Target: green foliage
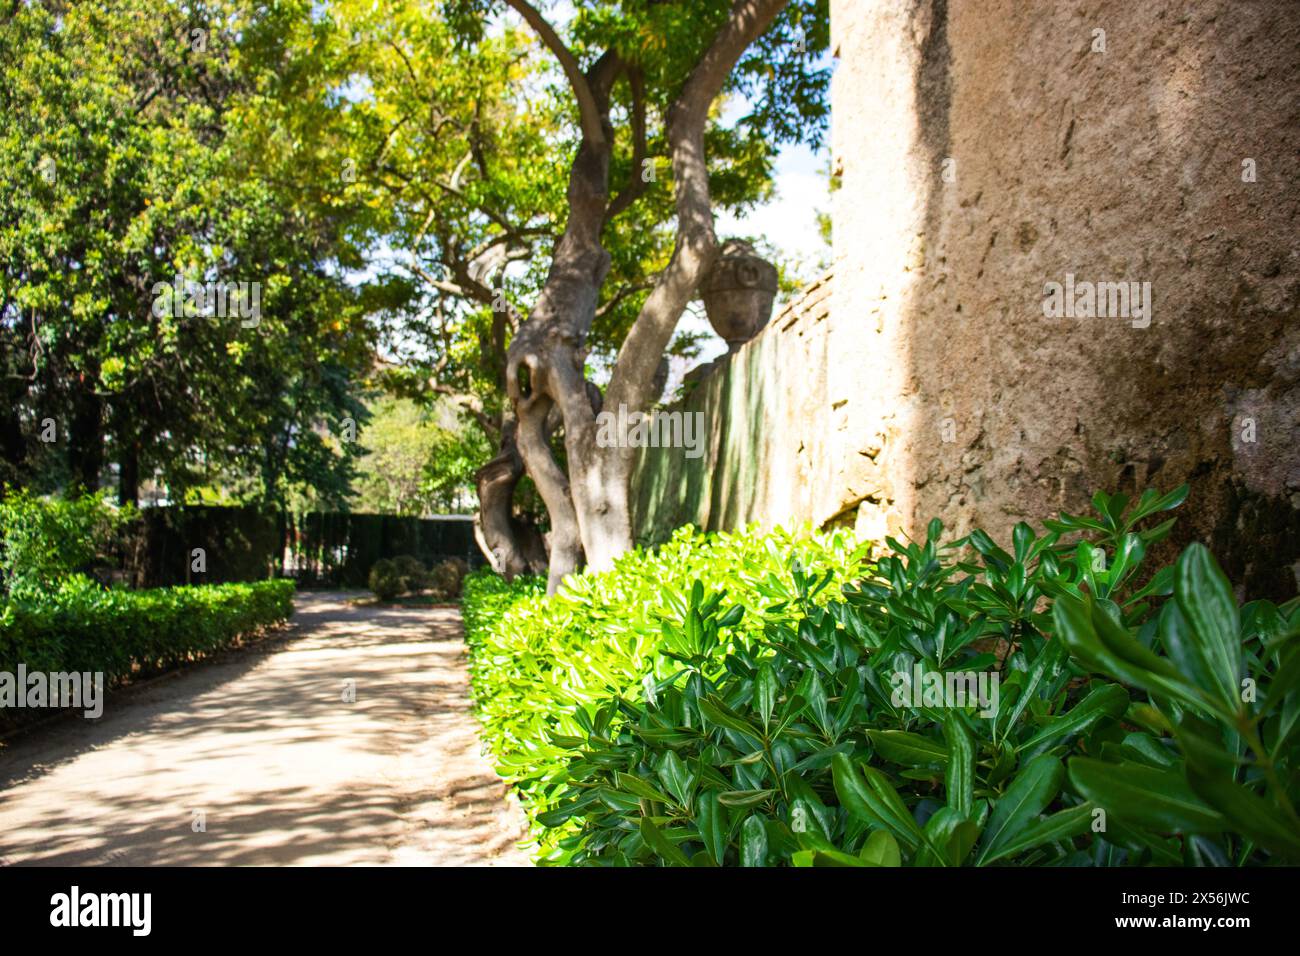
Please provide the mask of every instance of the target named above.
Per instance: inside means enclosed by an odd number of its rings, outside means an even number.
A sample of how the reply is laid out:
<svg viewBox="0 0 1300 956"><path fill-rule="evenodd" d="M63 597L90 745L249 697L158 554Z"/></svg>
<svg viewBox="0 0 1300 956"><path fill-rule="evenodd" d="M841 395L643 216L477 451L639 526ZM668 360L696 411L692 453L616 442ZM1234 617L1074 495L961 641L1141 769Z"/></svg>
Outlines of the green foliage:
<svg viewBox="0 0 1300 956"><path fill-rule="evenodd" d="M460 434L466 430L450 409L438 406L425 410L410 398L380 397L370 407L370 418L356 437L366 451L358 462L356 492L351 503L354 510L369 513L419 516L433 512L437 506L453 500L463 500L473 487L473 468L459 461L453 475L446 470L447 456L456 456L456 444L467 441ZM481 438L477 442L467 439L480 464L492 455Z"/></svg>
<svg viewBox="0 0 1300 956"><path fill-rule="evenodd" d="M687 660L720 659L726 649L747 647L761 636L765 625L795 620L801 593L789 566L792 561L820 582L804 593L813 607L831 597L830 580L849 581L858 575L867 551L844 532L801 537L785 532L705 535L686 527L654 551L637 550L620 558L611 572L575 576L551 599L545 598L543 583L521 578L509 586L487 571L468 576L463 602L476 708L500 772L518 787L531 818L540 824L555 805L557 788L575 741L583 741L610 698L641 695ZM713 616L706 627L699 615L697 579L707 580L715 590L714 607L726 595L734 610ZM554 851L563 831L548 832L543 825L536 831L546 853ZM720 664L703 665L715 675ZM691 627L683 644L682 628Z"/></svg>
<svg viewBox="0 0 1300 956"><path fill-rule="evenodd" d="M1296 725L1300 710L1300 602L1238 604L1208 551L1194 543L1171 568L1144 569L1147 546L1169 534L1171 522L1145 524L1185 499L1182 488L1167 495L1095 496L1095 517L1063 516L1041 535L1021 522L1005 550L981 530L941 547L941 525L932 521L924 544L887 540L890 550L859 582L828 598L830 577L793 565L787 590L757 608L700 574L687 597L665 602L661 635L628 673L608 681L601 653L563 658L524 630L546 607L539 598L522 602L473 637L475 688L495 689L522 710L521 694L545 694L573 720L512 725L479 691L491 741L507 771L523 765L523 789L553 860L589 864L865 866L1237 864L1300 861ZM574 620L601 646L599 623L620 607L613 601ZM590 688L576 707L570 689ZM548 773L528 775L544 759Z"/></svg>
<svg viewBox="0 0 1300 956"><path fill-rule="evenodd" d="M83 575L69 575L36 600L14 601L0 606L0 671L14 672L21 662L30 671L63 672L103 672L109 684L183 665L227 647L265 627L282 622L292 614L293 582L284 579L249 583L140 590L106 589Z"/></svg>
<svg viewBox="0 0 1300 956"><path fill-rule="evenodd" d="M398 559L381 559L375 562L369 573L368 582L371 591L381 600L387 601L412 590L411 584L412 568L409 562L414 562L418 567L418 573L422 578L424 570L415 559L403 556L406 560L399 566Z"/></svg>
<svg viewBox="0 0 1300 956"><path fill-rule="evenodd" d="M429 570L427 577L427 585L434 595L443 600L455 600L461 596L464 579L470 570L467 562L459 558L452 558L440 562Z"/></svg>
<svg viewBox="0 0 1300 956"><path fill-rule="evenodd" d="M1115 823L1133 832L1157 862L1179 862L1185 852L1210 865L1239 864L1267 858L1300 864L1300 819L1294 808L1299 795L1300 739L1295 733L1300 715L1300 601L1279 608L1260 600L1239 608L1226 577L1204 545L1189 545L1173 568L1173 596L1139 628L1124 627L1111 602L1087 594L1064 596L1053 607L1058 632L1074 657L1092 670L1146 692L1149 702L1141 727L1121 740L1102 746L1097 758L1081 757L1069 762L1070 781L1080 793L1107 809Z"/></svg>
<svg viewBox="0 0 1300 956"><path fill-rule="evenodd" d="M25 489L8 489L0 502L0 572L6 593L14 600L24 600L47 592L72 573L89 571L112 545L116 534L133 513L128 509L120 510L109 506L102 495L81 495L70 499L37 497Z"/></svg>
<svg viewBox="0 0 1300 956"><path fill-rule="evenodd" d="M427 590L431 592L433 597L443 600L453 600L460 596L463 579L468 572L468 565L463 559L453 558L442 561L428 569L415 557L408 555L401 555L391 559L381 559L372 566L369 576L369 586L379 600L391 600L401 595Z"/></svg>
<svg viewBox="0 0 1300 956"><path fill-rule="evenodd" d="M125 492L157 475L173 500L185 500L187 490L218 481L238 486L241 499L279 502L309 484L320 504L336 504L344 497L354 448L332 446L321 437L360 412L353 393L371 358L359 295L343 276L361 263L347 227L365 216L365 205L348 198L334 158L340 151L319 119L328 96L316 65L309 3L266 5L227 0L199 5L110 0L95 4L17 4L5 14L0 43L0 394L5 474L45 489L79 482L94 491L106 457L123 465ZM160 293L176 278L260 283L261 322L246 326L240 320L153 308ZM37 440L48 418L58 440Z"/></svg>

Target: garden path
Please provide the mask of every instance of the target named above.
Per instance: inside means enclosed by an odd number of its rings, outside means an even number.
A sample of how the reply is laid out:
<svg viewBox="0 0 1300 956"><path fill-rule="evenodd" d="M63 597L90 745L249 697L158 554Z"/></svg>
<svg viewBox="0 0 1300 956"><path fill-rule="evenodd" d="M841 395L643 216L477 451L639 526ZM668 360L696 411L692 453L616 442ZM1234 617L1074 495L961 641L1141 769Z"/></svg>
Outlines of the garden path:
<svg viewBox="0 0 1300 956"><path fill-rule="evenodd" d="M283 633L195 667L108 697L102 718L62 720L36 729L0 749L0 864L103 865L529 865L528 856L515 845L525 832L524 817L480 751L477 723L471 714L459 612L451 607L356 607L342 593L299 594L293 624ZM348 686L355 687L355 701L345 701Z"/></svg>

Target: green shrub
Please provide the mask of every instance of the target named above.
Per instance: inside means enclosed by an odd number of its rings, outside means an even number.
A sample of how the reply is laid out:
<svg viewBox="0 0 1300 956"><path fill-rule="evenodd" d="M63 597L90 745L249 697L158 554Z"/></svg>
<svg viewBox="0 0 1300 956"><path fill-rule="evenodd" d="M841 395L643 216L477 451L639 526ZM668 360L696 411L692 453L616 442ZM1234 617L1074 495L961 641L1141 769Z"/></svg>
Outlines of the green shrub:
<svg viewBox="0 0 1300 956"><path fill-rule="evenodd" d="M103 495L83 495L73 499L41 498L24 489L10 488L0 500L0 568L6 593L16 601L46 593L70 575L91 571L111 547L117 532L132 515L129 509L118 510L109 505Z"/></svg>
<svg viewBox="0 0 1300 956"><path fill-rule="evenodd" d="M536 580L508 584L484 574L469 577L464 604L478 710L503 772L517 783L549 861L590 864L749 865L1212 865L1300 862L1300 601L1238 605L1226 580L1203 546L1190 545L1173 566L1144 569L1147 548L1168 535L1173 520L1154 520L1183 501L1186 487L1164 496L1095 496L1095 516L1062 515L1039 534L1022 522L1006 551L980 530L944 546L934 521L924 544L886 541L891 551L853 587L828 587L855 578L855 567L812 570L805 555L750 589L710 561L733 548L685 532L686 552L631 556L609 575L583 576L548 602ZM981 673L995 692L976 704L959 699ZM741 550L766 546L754 537Z"/></svg>
<svg viewBox="0 0 1300 956"><path fill-rule="evenodd" d="M107 589L81 574L64 577L56 588L36 601L17 601L0 605L0 671L14 672L20 662L31 672L103 672L109 685L137 675L169 669L218 651L266 626L282 622L292 614L293 582L284 579L247 583L140 590Z"/></svg>
<svg viewBox="0 0 1300 956"><path fill-rule="evenodd" d="M405 591L403 577L398 571L393 561L389 559L380 559L374 563L370 571L368 581L369 587L379 600L391 600Z"/></svg>
<svg viewBox="0 0 1300 956"><path fill-rule="evenodd" d="M1300 602L1238 606L1225 579L1204 547L1191 545L1174 566L1140 575L1147 547L1167 535L1172 521L1137 531L1145 519L1182 503L1185 487L1166 496L1095 496L1096 517L1061 516L1041 537L1022 522L1007 552L981 531L940 548L941 525L932 522L925 545L887 541L892 551L863 582L822 607L815 599L824 578L795 569L795 615L762 619L762 633L746 643L726 639L752 612L700 582L693 588L682 623L670 624L643 693L609 695L574 713L581 730L548 733L565 785L535 822L562 829L561 858L589 864L750 865L957 865L1206 864L1300 862L1300 776ZM999 693L974 706L952 700L948 677L982 673Z"/></svg>
<svg viewBox="0 0 1300 956"><path fill-rule="evenodd" d="M372 566L369 576L369 587L379 600L391 600L401 595L421 591L435 583L429 572L417 558L409 555L400 555L390 559L381 559Z"/></svg>
<svg viewBox="0 0 1300 956"><path fill-rule="evenodd" d="M391 560L401 587L401 593L409 593L421 590L428 586L428 572L423 563L413 556L409 555L398 555Z"/></svg>
<svg viewBox="0 0 1300 956"><path fill-rule="evenodd" d="M797 613L791 563L828 582L854 580L868 551L844 531L801 537L784 532L705 535L686 527L654 551L638 550L622 557L610 572L576 576L557 595L546 599L542 582L522 578L509 585L488 571L469 575L462 600L476 709L499 771L517 787L526 810L533 819L553 808L564 765L575 756L567 741L580 734L611 697L637 694L652 667L661 668L666 639L687 619L692 583L701 578L741 609L723 626L719 647L745 646L762 635L765 622L790 621ZM543 852L563 861L569 852L557 846L565 832L536 828ZM810 600L823 601L833 593L828 589Z"/></svg>
<svg viewBox="0 0 1300 956"><path fill-rule="evenodd" d="M469 570L468 565L463 559L453 558L441 562L432 568L428 575L428 586L439 599L446 600L456 600L461 596L463 581Z"/></svg>

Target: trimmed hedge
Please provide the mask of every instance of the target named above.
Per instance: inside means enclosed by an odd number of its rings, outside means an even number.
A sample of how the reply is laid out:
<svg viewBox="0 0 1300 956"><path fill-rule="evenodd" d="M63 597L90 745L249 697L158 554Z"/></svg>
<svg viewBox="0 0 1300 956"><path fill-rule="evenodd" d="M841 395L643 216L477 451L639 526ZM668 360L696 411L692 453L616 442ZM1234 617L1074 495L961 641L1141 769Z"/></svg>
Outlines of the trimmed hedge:
<svg viewBox="0 0 1300 956"><path fill-rule="evenodd" d="M166 588L135 591L105 588L83 575L66 577L38 602L0 604L0 671L14 672L20 662L31 672L103 672L110 686L132 676L166 670L218 651L266 626L282 622L292 615L293 581L281 579L247 583Z"/></svg>
<svg viewBox="0 0 1300 956"><path fill-rule="evenodd" d="M518 597L496 617L509 595L503 585L476 587L467 596L470 644L477 707L502 770L519 788L547 862L594 865L747 866L1221 866L1296 864L1300 855L1300 600L1241 604L1208 549L1193 542L1173 564L1152 568L1143 559L1169 533L1186 485L1167 494L1095 495L1092 515L1062 515L1040 532L1020 522L1006 550L981 530L944 544L940 522L930 522L924 543L886 539L887 553L872 565L817 571L802 556L783 574L786 544L685 539L686 552L631 555L606 575L581 576L556 598ZM765 551L774 570L747 582L744 552Z"/></svg>
<svg viewBox="0 0 1300 956"><path fill-rule="evenodd" d="M783 531L704 534L688 526L654 550L636 550L620 558L610 572L573 576L557 595L547 599L543 580L522 578L510 584L488 571L475 572L465 579L462 601L475 707L499 773L517 788L544 858L563 863L569 854L560 844L573 827L545 828L537 818L555 807L567 763L576 756L565 740L585 735L591 718L610 697L639 697L644 677L669 648L664 642L686 617L694 582L701 578L747 613L730 624L726 646L747 645L762 635L765 625L789 622L798 611L792 565L821 580L815 601L825 602L839 589L825 587L831 580L842 583L860 578L869 548L844 531L799 535Z"/></svg>

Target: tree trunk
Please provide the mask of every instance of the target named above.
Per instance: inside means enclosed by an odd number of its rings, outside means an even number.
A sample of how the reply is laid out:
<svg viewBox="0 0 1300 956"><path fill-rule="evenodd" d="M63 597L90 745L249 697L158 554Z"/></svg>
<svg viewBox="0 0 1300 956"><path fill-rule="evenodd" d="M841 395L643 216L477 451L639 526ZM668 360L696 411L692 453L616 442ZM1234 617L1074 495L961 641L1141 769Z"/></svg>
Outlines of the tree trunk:
<svg viewBox="0 0 1300 956"><path fill-rule="evenodd" d="M583 141L573 162L568 189L569 215L538 302L509 348L506 388L519 420L519 451L547 506L553 524L548 594L586 558L593 570L605 570L633 545L630 498L633 451L620 445L603 449L595 443L598 402L592 401L583 373L585 346L610 260L600 237L609 212L608 176L612 131L609 121L609 90L622 64L608 53L583 76L574 58L531 6L511 0L558 56L574 90L582 117ZM667 115L667 134L674 174L679 236L673 253L622 346L603 403L612 410L643 411L649 403L655 374L679 319L717 255L704 137L709 110L743 51L765 30L789 0L735 0L730 16L692 70ZM568 475L557 464L547 442L546 419L556 408L563 419Z"/></svg>
<svg viewBox="0 0 1300 956"><path fill-rule="evenodd" d="M98 396L88 390L76 393L69 428L69 462L74 484L79 484L86 492L95 493L99 488L99 478L103 463L103 443L102 402Z"/></svg>
<svg viewBox="0 0 1300 956"><path fill-rule="evenodd" d="M481 507L474 523L476 539L492 567L509 581L519 574L541 574L547 569L547 555L542 536L535 526L516 517L513 513L513 493L524 472L524 465L516 441L517 424L512 418L503 424L501 447L498 455L476 472L476 487Z"/></svg>
<svg viewBox="0 0 1300 956"><path fill-rule="evenodd" d="M608 198L609 144L612 138L608 122L608 85L612 76L598 92L605 135L600 144L584 141L575 157L568 186L569 218L554 253L547 279L531 314L509 346L506 375L507 393L514 406L518 422L518 447L524 463L546 504L551 522L548 593L554 593L565 576L581 569L584 543L579 513L588 514L602 505L589 483L574 487L551 453L547 423L554 410L562 418L569 468L587 461L595 446L595 409L583 372L585 338L594 320L600 289L609 267L609 256L600 240ZM592 71L604 72L601 66L611 62L603 57Z"/></svg>

